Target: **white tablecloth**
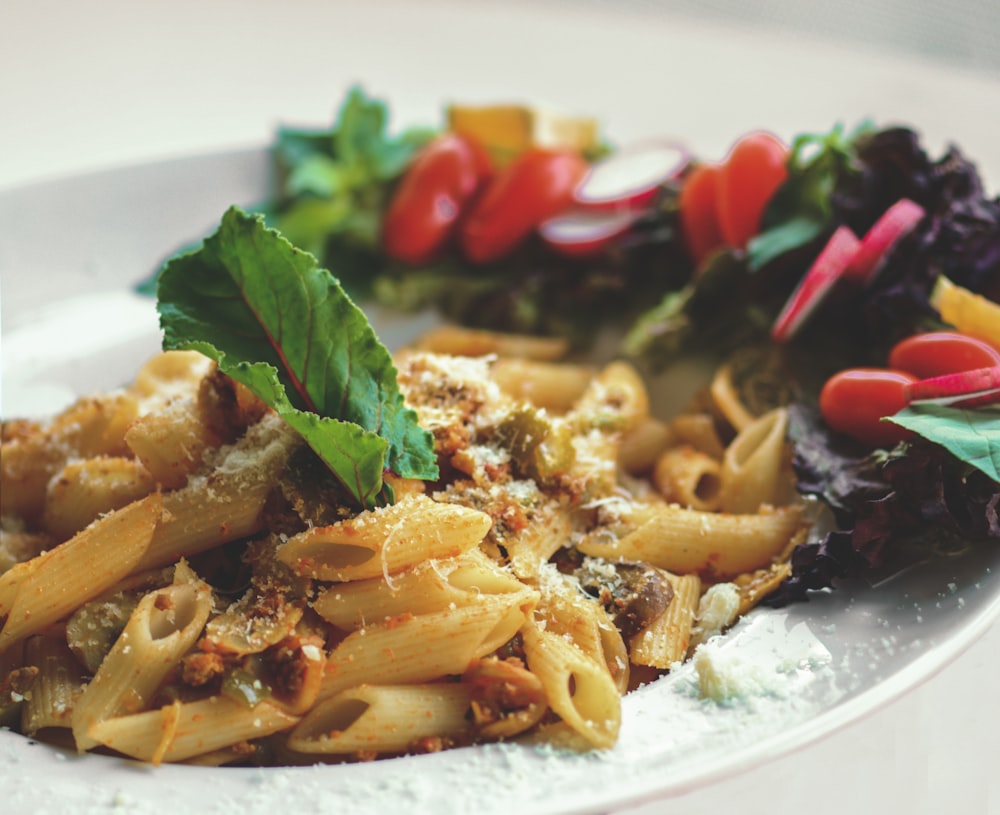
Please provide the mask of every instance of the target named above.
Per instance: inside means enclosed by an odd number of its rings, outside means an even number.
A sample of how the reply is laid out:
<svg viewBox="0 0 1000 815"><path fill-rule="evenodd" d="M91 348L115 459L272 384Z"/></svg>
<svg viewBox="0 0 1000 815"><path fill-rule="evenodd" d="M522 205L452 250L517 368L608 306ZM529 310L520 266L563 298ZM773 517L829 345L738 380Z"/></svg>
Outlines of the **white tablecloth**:
<svg viewBox="0 0 1000 815"><path fill-rule="evenodd" d="M991 189L1000 188L1000 80L995 73L905 57L869 44L856 51L822 42L822 31L783 30L670 16L651 3L587 4L568 14L568 4L346 2L238 0L92 0L86 4L47 0L7 0L0 12L0 189L65 174L139 161L270 141L277 123L327 125L347 86L355 81L392 101L397 123L430 122L445 101L529 100L602 115L612 140L666 133L697 138L699 153L718 155L739 131L763 125L785 136L873 117L880 123L899 121L919 124L933 147L953 138L980 161ZM995 767L1000 724L1000 624L934 678L867 718L764 767L665 802L649 802L635 813L766 812L1000 812L1000 776Z"/></svg>

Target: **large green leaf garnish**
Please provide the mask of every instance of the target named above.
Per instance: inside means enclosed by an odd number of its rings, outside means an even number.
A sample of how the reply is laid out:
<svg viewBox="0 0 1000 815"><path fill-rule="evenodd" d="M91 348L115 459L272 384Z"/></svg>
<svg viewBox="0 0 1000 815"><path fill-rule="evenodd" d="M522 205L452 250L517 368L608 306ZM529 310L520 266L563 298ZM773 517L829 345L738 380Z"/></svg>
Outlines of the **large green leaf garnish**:
<svg viewBox="0 0 1000 815"><path fill-rule="evenodd" d="M978 469L994 480L1000 482L1000 410L994 408L970 410L933 404L911 405L887 419L945 448L958 459Z"/></svg>
<svg viewBox="0 0 1000 815"><path fill-rule="evenodd" d="M198 250L172 258L162 270L157 293L164 350L196 350L216 361L223 372L247 386L299 432L360 506L371 507L391 499L382 482L385 469L407 478L432 479L438 476L431 435L419 426L415 412L405 406L390 353L378 339L363 312L348 297L333 274L319 267L314 257L294 246L277 232L265 227L261 216L251 216L234 207L225 214L219 229Z"/></svg>

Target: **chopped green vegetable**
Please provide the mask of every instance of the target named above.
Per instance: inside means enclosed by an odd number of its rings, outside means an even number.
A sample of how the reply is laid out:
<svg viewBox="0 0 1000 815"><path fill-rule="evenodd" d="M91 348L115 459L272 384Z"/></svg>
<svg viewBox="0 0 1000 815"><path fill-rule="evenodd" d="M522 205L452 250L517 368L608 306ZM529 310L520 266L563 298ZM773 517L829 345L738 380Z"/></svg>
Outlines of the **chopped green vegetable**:
<svg viewBox="0 0 1000 815"><path fill-rule="evenodd" d="M385 103L369 97L356 86L344 100L333 128L329 130L309 131L287 128L279 130L274 149L281 176L279 188L268 213L268 221L294 244L325 260L338 244L369 253L367 267L359 270L358 280L340 278L345 285L360 289L384 263L379 251L380 224L392 185L408 165L415 154L435 133L434 129L413 129L394 136L388 132L388 112Z"/></svg>
<svg viewBox="0 0 1000 815"><path fill-rule="evenodd" d="M957 458L984 473L995 481L1000 482L1000 409L981 409L971 410L928 403L910 406L887 419L945 448Z"/></svg>
<svg viewBox="0 0 1000 815"><path fill-rule="evenodd" d="M235 668L224 675L221 685L220 690L223 695L246 707L251 708L264 701L271 695L271 688L250 671L242 668Z"/></svg>
<svg viewBox="0 0 1000 815"><path fill-rule="evenodd" d="M167 263L159 280L158 301L164 349L194 349L215 360L222 371L246 386L280 414L308 442L358 504L367 508L390 499L381 479L385 468L407 478L434 479L438 474L431 435L419 427L415 412L405 407L390 354L379 341L363 313L344 292L338 281L313 258L264 225L261 216L250 216L233 207L224 216L219 230L194 252L178 256Z"/></svg>

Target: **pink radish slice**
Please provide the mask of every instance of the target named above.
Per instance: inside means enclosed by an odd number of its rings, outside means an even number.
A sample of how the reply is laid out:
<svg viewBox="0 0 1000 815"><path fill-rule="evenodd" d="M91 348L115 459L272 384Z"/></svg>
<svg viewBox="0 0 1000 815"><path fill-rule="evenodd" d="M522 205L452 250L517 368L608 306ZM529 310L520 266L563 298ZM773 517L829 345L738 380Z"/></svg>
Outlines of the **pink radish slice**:
<svg viewBox="0 0 1000 815"><path fill-rule="evenodd" d="M904 394L909 404L939 404L960 407L977 407L1000 403L1000 366L993 366L918 380L905 388Z"/></svg>
<svg viewBox="0 0 1000 815"><path fill-rule="evenodd" d="M678 175L689 162L691 157L687 150L679 145L669 142L656 142L633 146L594 163L573 195L576 203L582 207L611 209L630 208L640 208L649 204L653 200L660 185Z"/></svg>
<svg viewBox="0 0 1000 815"><path fill-rule="evenodd" d="M910 199L901 198L885 211L862 238L860 247L846 273L848 278L865 285L874 278L892 247L901 239L911 232L916 225L925 215L925 209Z"/></svg>
<svg viewBox="0 0 1000 815"><path fill-rule="evenodd" d="M849 227L841 226L833 234L786 303L772 327L771 336L776 342L786 342L793 338L844 274L860 245L860 241Z"/></svg>
<svg viewBox="0 0 1000 815"><path fill-rule="evenodd" d="M562 253L574 256L588 255L597 252L617 237L627 232L634 222L637 215L628 213L574 211L552 218L542 223L539 228L539 234L548 245Z"/></svg>

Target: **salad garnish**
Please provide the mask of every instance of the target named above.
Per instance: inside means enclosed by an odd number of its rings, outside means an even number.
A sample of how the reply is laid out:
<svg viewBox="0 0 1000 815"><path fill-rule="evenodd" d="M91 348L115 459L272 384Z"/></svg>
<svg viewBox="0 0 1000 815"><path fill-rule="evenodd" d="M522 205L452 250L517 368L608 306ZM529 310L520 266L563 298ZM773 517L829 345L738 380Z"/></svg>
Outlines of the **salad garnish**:
<svg viewBox="0 0 1000 815"><path fill-rule="evenodd" d="M762 130L744 135L722 159L704 158L668 139L678 164L657 168L659 182L635 196L631 181L612 205L587 201L588 178L630 152L603 144L588 119L574 120L566 142L552 141L559 127L510 127L539 120L528 107L452 108L441 125L391 135L386 106L354 88L330 131L281 130L274 149L280 184L262 210L268 222L330 267L350 294L409 311L434 306L446 319L480 328L567 337L583 346L601 326L615 326L623 336L618 351L655 374L692 350L722 358L754 348L795 408L789 430L798 450L799 490L833 508L837 527L822 539L804 543L793 560L793 575L770 602L787 602L841 578L868 575L884 561L884 552L931 525L973 538L995 538L999 469L994 444L998 428L992 394L959 392L943 406L912 398L909 386L930 376L886 364L895 346L912 335L953 330L999 347L1000 306L990 300L1000 294L1000 199L987 197L975 165L952 145L938 159L928 155L916 130L906 126L877 127L872 121L783 139ZM401 234L398 217L386 218L403 194L411 196L418 171L427 179L423 199L448 201L447 218L402 220L408 230L434 227L434 234ZM819 410L821 390L833 382L867 404L867 412L841 421ZM517 224L508 221L509 206L483 215L483 207L531 163L538 169L518 179ZM514 235L483 253L469 229ZM451 171L443 159L428 173L434 152L451 154ZM574 168L552 182L546 181L549 167ZM968 371L938 347L954 375Z"/></svg>

